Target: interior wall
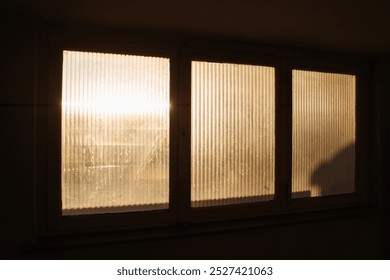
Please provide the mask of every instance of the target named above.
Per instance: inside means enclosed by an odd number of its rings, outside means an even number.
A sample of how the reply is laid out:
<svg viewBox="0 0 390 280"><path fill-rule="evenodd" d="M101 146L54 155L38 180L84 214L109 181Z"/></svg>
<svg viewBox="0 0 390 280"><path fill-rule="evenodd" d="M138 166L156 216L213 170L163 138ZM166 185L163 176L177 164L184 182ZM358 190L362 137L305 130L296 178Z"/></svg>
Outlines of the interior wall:
<svg viewBox="0 0 390 280"><path fill-rule="evenodd" d="M383 227L381 218L371 217L348 218L288 225L267 227L258 229L242 230L186 236L126 241L114 243L102 243L94 245L45 250L28 251L21 256L25 258L56 259L380 259L384 258L383 245Z"/></svg>
<svg viewBox="0 0 390 280"><path fill-rule="evenodd" d="M0 218L3 230L0 231L0 247L1 255L5 257L14 255L22 252L25 245L32 243L34 230L33 214L34 188L34 103L36 68L35 56L36 50L36 28L33 22L24 20L20 18L4 18L1 25L0 64L0 123L1 135L0 140L2 149L0 165L1 175Z"/></svg>
<svg viewBox="0 0 390 280"><path fill-rule="evenodd" d="M35 199L36 170L34 150L35 145L34 128L36 111L46 109L34 107L34 100L37 89L38 64L37 60L39 29L35 21L26 20L24 17L14 18L1 25L2 39L0 58L1 75L0 82L0 113L2 158L1 163L1 176L0 217L2 230L0 232L0 258L9 259L19 258L64 259L118 259L122 258L131 259L231 258L282 259L330 259L347 258L377 259L386 257L385 242L386 238L384 230L385 222L382 213L297 223L251 229L193 235L125 241L117 243L101 243L93 245L62 248L55 246L51 249L38 249L34 246L36 242ZM388 97L384 97L389 90L387 79L388 64L375 68L382 78L374 80L377 85L377 90L372 92L383 97L383 101L388 102ZM386 155L381 162L373 162L374 167L381 169L384 162L389 166L389 159ZM382 127L388 130L388 123L383 123L372 132L379 133ZM386 107L382 101L374 106L383 112ZM388 151L389 144L387 137L381 145ZM384 122L384 116L378 116L377 122ZM382 184L379 180L376 184Z"/></svg>
<svg viewBox="0 0 390 280"><path fill-rule="evenodd" d="M376 119L375 125L377 135L375 144L377 156L376 161L380 163L384 168L378 169L375 177L379 185L384 186L377 191L380 203L384 203L386 231L385 230L386 242L386 249L387 257L390 257L390 176L390 112L388 109L390 102L390 66L390 55L383 55L376 59L375 75L376 95L374 108Z"/></svg>

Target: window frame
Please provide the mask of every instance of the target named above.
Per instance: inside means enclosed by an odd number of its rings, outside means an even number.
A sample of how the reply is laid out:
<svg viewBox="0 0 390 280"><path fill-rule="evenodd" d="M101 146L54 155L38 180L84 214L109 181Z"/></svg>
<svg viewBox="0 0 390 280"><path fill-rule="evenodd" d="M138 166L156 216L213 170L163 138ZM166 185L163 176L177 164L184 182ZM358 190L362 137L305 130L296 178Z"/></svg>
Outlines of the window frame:
<svg viewBox="0 0 390 280"><path fill-rule="evenodd" d="M237 51L224 48L213 49L208 46L206 48L189 46L181 51L180 62L181 69L180 72L184 77L179 85L180 97L183 104L186 104L186 110L183 110L184 116L180 119L184 122L179 126L185 128L182 133L186 135L182 141L186 151L181 159L179 166L185 170L179 171L181 186L183 186L183 209L180 216L185 223L193 223L223 220L250 218L261 216L276 212L281 209L280 202L275 198L282 196L276 168L278 159L275 155L275 189L274 200L249 203L233 204L216 206L202 207L197 208L191 207L191 160L191 61L197 61L242 64L258 66L266 66L275 68L275 95L278 95L278 75L277 71L280 61L275 57ZM277 140L275 134L275 150ZM275 131L277 126L275 122Z"/></svg>
<svg viewBox="0 0 390 280"><path fill-rule="evenodd" d="M175 106L176 100L177 60L174 46L166 44L120 41L110 41L79 38L75 40L64 37L52 37L49 42L50 46L48 52L47 94L43 97L46 101L47 107L46 117L47 143L47 186L46 231L53 232L108 230L114 228L142 228L173 224L177 219L177 184L175 175L177 171L176 129L177 115L174 110L170 110L169 125L169 140L170 144L169 155L169 208L165 209L148 211L84 215L74 215L70 216L62 215L61 198L61 113L62 79L62 59L64 50L77 51L84 51L106 53L151 56L161 57L170 59L170 102Z"/></svg>
<svg viewBox="0 0 390 280"><path fill-rule="evenodd" d="M264 46L220 42L186 41L179 39L171 40L129 39L127 35L91 35L68 33L64 34L59 35L50 34L41 41L39 80L40 84L36 98L37 180L37 222L39 235L44 236L90 232L99 232L163 228L194 224L206 225L211 222L243 221L247 219L257 219L261 223L269 224L269 218L278 221L280 216L288 219L292 215L329 211L348 208L365 207L370 204L369 198L373 191L368 189L369 170L368 161L370 148L369 139L370 110L364 104L369 104L368 67L366 60L354 55L349 55L286 49L269 48ZM169 124L170 150L169 184L170 194L169 210L68 216L61 216L61 104L62 50L68 50L165 57L170 59L170 101L172 105ZM275 67L275 199L271 201L195 208L190 208L191 170L191 60L212 62L233 63ZM292 131L292 69L351 74L356 75L356 139L355 180L356 193L330 196L291 199Z"/></svg>
<svg viewBox="0 0 390 280"><path fill-rule="evenodd" d="M295 209L303 209L307 208L318 209L327 209L331 207L335 208L357 205L363 205L368 203L369 196L368 187L368 172L369 168L368 161L369 141L368 137L369 131L370 113L367 104L369 104L369 99L368 75L367 71L368 67L364 62L346 57L347 58L340 57L331 59L327 56L315 59L311 58L305 60L299 60L293 59L291 65L290 70L291 76L293 70L299 70L330 73L355 75L356 79L355 96L355 125L356 129L355 134L355 176L354 180L355 186L355 193L339 194L328 196L324 196L307 198L291 199L291 206ZM292 93L292 78L290 78L291 84L290 92Z"/></svg>
<svg viewBox="0 0 390 280"><path fill-rule="evenodd" d="M248 46L230 47L225 45L197 42L181 52L180 62L182 67L180 73L186 77L180 80L179 90L186 99L182 102L187 105L186 116L181 119L187 122L180 127L188 127L183 133L187 136L184 144L187 158L181 160L180 167L186 166L185 172L178 172L182 175L179 184L185 188L185 206L183 216L184 221L188 223L207 222L268 216L274 214L282 214L307 212L367 205L368 199L366 170L368 170L367 159L367 150L368 111L364 104L368 103L367 74L364 62L353 58L327 54L319 54L308 52L298 52L286 53L271 49L254 49ZM194 208L190 208L191 168L191 61L197 61L244 64L275 67L275 190L275 198L271 201L215 206ZM292 158L292 70L302 70L356 75L356 105L355 110L356 134L355 181L355 193L340 194L329 196L298 198L291 198Z"/></svg>

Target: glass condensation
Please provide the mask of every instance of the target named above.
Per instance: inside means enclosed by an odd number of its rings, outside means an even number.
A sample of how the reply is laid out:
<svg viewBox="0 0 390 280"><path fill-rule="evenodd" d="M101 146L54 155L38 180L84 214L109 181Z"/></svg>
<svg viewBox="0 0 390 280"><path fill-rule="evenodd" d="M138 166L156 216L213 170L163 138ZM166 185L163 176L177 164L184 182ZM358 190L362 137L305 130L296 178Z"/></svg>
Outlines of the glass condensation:
<svg viewBox="0 0 390 280"><path fill-rule="evenodd" d="M274 68L260 66L192 61L192 90L191 175L191 207L202 207L272 200L274 196L275 135L274 131L275 87Z"/></svg>
<svg viewBox="0 0 390 280"><path fill-rule="evenodd" d="M87 52L63 51L62 104L62 215L71 215L139 211L168 208L169 199L169 59L164 58Z"/></svg>
<svg viewBox="0 0 390 280"><path fill-rule="evenodd" d="M292 189L294 198L324 196L354 192L355 162L355 100L356 92L355 88L356 80L354 75L328 73L294 70L293 75L293 120Z"/></svg>

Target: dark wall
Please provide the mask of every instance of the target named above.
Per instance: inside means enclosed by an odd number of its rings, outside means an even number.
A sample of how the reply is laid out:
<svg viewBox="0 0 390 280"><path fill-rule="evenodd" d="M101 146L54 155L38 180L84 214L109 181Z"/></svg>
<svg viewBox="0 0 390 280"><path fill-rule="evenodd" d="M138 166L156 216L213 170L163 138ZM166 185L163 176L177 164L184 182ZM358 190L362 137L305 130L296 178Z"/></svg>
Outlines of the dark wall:
<svg viewBox="0 0 390 280"><path fill-rule="evenodd" d="M0 120L1 134L0 141L2 149L0 165L1 190L0 217L1 222L0 241L1 255L5 257L14 255L22 250L23 246L32 242L34 230L33 217L34 209L33 205L34 197L34 163L33 159L34 143L34 98L36 70L35 56L36 50L36 28L33 21L26 20L22 17L3 18L1 26L0 77Z"/></svg>
<svg viewBox="0 0 390 280"><path fill-rule="evenodd" d="M387 238L386 243L387 257L390 258L390 178L390 110L388 109L390 102L390 59L390 55L382 56L377 59L376 70L376 100L374 107L374 109L376 116L375 128L381 132L376 140L375 146L377 150L376 151L378 156L377 161L380 162L383 168L377 170L375 177L378 181L378 183L382 182L384 187L377 192L378 195L385 198L386 203L385 204L386 236Z"/></svg>
<svg viewBox="0 0 390 280"><path fill-rule="evenodd" d="M31 253L23 254L23 258L41 258L48 259L52 258L81 259L195 259L323 259L375 259L384 258L383 242L384 238L382 220L377 217L354 217L356 218L341 219L280 226L275 226L258 229L233 231L218 233L167 238L126 241L111 244L103 243L92 246L82 246L73 248L61 249L43 250Z"/></svg>
<svg viewBox="0 0 390 280"><path fill-rule="evenodd" d="M36 247L36 189L35 139L35 123L37 111L43 109L34 107L35 96L38 89L37 79L39 74L37 54L39 50L39 21L23 16L14 16L4 19L1 26L0 79L0 146L2 151L1 176L0 218L1 222L0 241L0 257L5 259L20 258L28 259L32 258L55 259L69 258L74 259L117 259L126 258L130 259L169 258L231 258L288 259L355 258L374 259L386 257L385 240L385 220L381 209L385 204L385 194L384 181L388 180L384 167L390 159L382 153L386 150L389 155L389 138L385 138L384 132L389 129L384 115L388 98L385 94L389 92L388 80L389 75L388 64L384 60L373 58L373 70L372 101L373 111L379 112L373 116L372 135L373 142L379 142L376 152L372 154L373 166L378 172L372 182L372 187L378 189L375 193L380 211L344 217L321 219L312 221L289 223L250 229L146 239L141 239L111 243L103 242L92 245L44 248Z"/></svg>

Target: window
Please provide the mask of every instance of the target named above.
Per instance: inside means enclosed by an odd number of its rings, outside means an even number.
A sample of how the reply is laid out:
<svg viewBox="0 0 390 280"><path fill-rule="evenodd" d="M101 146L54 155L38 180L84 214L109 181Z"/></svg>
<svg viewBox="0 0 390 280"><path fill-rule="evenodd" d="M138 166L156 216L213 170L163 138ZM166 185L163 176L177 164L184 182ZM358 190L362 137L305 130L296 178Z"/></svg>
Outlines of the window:
<svg viewBox="0 0 390 280"><path fill-rule="evenodd" d="M62 150L61 154L62 166L62 207L63 215L72 215L168 209L169 198L169 59L165 58L97 53L70 51L63 51L62 103Z"/></svg>
<svg viewBox="0 0 390 280"><path fill-rule="evenodd" d="M191 67L191 93L192 97L191 122L191 206L196 207L265 201L274 199L274 145L275 76L273 67L193 61Z"/></svg>
<svg viewBox="0 0 390 280"><path fill-rule="evenodd" d="M181 223L235 219L357 205L366 203L365 151L367 126L364 107L364 74L361 65L337 59L283 57L272 54L262 56L261 51L251 52L196 46L181 47L179 53L176 46L159 45L152 47L143 44L103 43L96 45L92 41L72 42L59 40L53 44L50 63L50 83L48 101L54 105L48 109L48 210L52 226L57 229L125 228L173 225Z"/></svg>
<svg viewBox="0 0 390 280"><path fill-rule="evenodd" d="M292 121L293 125L292 166L292 194L294 198L304 195L311 197L350 193L355 192L355 116L356 76L352 75L332 73L325 73L309 71L293 70L292 75L293 88L292 92L293 100L293 116Z"/></svg>

